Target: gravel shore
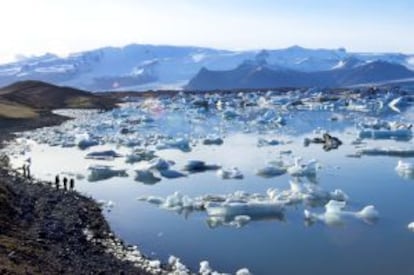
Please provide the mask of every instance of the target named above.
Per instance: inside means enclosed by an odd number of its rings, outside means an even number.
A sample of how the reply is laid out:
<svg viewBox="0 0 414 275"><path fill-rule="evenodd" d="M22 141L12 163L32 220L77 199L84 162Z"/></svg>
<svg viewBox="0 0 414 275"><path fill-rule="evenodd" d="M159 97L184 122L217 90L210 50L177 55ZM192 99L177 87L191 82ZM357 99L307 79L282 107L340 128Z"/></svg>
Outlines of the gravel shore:
<svg viewBox="0 0 414 275"><path fill-rule="evenodd" d="M112 234L97 202L74 191L57 190L45 182L24 178L20 172L0 165L0 274L158 274L167 273L159 267L150 267L150 261L140 254L137 250L125 245ZM25 120L0 120L0 148L6 140L13 138L13 133L58 124L69 119L47 112L41 114L38 118Z"/></svg>

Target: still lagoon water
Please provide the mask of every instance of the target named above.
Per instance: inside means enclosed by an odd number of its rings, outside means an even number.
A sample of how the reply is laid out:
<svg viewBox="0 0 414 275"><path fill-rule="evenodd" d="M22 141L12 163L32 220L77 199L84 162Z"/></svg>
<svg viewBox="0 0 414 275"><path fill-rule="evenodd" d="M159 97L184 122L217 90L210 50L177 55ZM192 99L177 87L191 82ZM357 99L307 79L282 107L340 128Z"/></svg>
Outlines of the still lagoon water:
<svg viewBox="0 0 414 275"><path fill-rule="evenodd" d="M13 154L13 162L17 168L30 157L32 173L38 178L53 181L56 175L76 178L76 189L104 203L103 211L114 232L129 244L137 245L144 254L166 262L170 255L175 255L192 270L198 271L200 261L208 260L213 269L231 273L245 266L254 274L414 274L414 234L407 227L414 219L414 182L409 171L404 176L396 170L399 159L408 164L413 160L409 157L363 154L364 148L401 148L407 152L413 148L409 123L413 121L414 110L408 103L399 112L383 106L385 99L380 97L371 100L359 99L358 108L351 109L349 104L340 101L308 102L302 97L300 106L286 105L289 101L282 95L269 95L245 99L257 103L241 107L236 99L242 95L224 98L218 96L178 96L172 99L161 98L141 99L123 105L119 110L103 113L84 111L61 111L77 118L62 125L25 133L6 149ZM272 214L260 215L260 210L243 213L247 221L241 224L212 219L210 212L194 207L166 207L164 202L148 203L148 196L161 200L177 192L193 200L208 195L222 196L242 191L249 195L249 202L267 194L269 189L281 193L287 190L301 196L298 201L283 202L283 209ZM319 217L325 212L324 206L331 198L328 194L338 188L346 194L344 211L356 212L372 204L379 216L372 219L362 219L354 215L338 215L340 222L331 223L323 218L305 218L305 209ZM170 160L170 167L186 176L171 179L163 177L146 160L126 163L127 156L139 149L153 150L158 159ZM183 169L190 160L199 160L228 169L235 167L244 175L242 179L223 179L215 169L191 174ZM301 157L305 163L313 158L318 165L311 177L289 173L297 157ZM342 141L338 148L327 151L318 143L304 144L304 140L322 136L326 132ZM110 165L112 170L124 170L126 174L105 179L91 177L92 169L98 165ZM90 152L102 152L115 150L121 157L100 159L85 158ZM285 171L276 176L259 176L257 170L274 165ZM315 198L308 204L306 195L315 196L311 191L296 190L301 185L324 191L325 196ZM362 131L382 131L387 134L382 139L360 138ZM157 182L138 179L136 170L153 172ZM403 136L391 136L395 127L404 130ZM374 100L381 102L381 109L371 107ZM81 149L77 146L82 143L96 145ZM316 95L307 95L306 100Z"/></svg>

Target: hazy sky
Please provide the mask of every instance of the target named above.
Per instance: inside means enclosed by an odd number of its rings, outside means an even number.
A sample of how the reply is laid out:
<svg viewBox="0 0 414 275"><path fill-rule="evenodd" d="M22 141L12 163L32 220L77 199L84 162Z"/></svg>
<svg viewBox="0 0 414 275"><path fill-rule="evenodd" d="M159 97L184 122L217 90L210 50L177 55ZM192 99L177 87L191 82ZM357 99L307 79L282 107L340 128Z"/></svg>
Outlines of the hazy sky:
<svg viewBox="0 0 414 275"><path fill-rule="evenodd" d="M314 48L333 48L344 47L352 51L397 51L414 53L414 0L226 0L5 0L1 2L0 21L0 61L10 60L17 54L29 55L50 52L64 55L70 52L79 51L105 46L120 46L130 43L137 43L203 46L232 49L282 48L297 44L302 46Z"/></svg>

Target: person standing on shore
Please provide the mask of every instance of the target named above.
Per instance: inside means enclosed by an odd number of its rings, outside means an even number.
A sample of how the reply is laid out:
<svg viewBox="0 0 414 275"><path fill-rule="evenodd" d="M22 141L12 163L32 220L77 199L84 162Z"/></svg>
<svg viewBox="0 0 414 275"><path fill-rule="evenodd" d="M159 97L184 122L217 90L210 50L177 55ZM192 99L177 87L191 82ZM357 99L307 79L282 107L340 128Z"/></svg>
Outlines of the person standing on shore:
<svg viewBox="0 0 414 275"><path fill-rule="evenodd" d="M23 173L23 177L26 178L27 176L26 167L25 163L22 167Z"/></svg>
<svg viewBox="0 0 414 275"><path fill-rule="evenodd" d="M65 176L63 179L63 184L65 192L67 190L67 186L68 180Z"/></svg>
<svg viewBox="0 0 414 275"><path fill-rule="evenodd" d="M70 180L69 186L70 190L73 190L74 188L74 180L72 177Z"/></svg>

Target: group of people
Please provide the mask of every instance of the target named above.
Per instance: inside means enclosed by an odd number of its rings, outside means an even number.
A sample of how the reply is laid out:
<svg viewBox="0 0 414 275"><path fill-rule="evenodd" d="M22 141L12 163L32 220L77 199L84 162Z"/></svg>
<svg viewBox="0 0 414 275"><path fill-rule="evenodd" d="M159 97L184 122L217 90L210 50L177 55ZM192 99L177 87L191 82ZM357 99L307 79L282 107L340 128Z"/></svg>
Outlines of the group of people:
<svg viewBox="0 0 414 275"><path fill-rule="evenodd" d="M28 158L25 162L22 167L23 175L23 177L30 180L32 179L30 167L31 165L31 158ZM75 181L73 178L69 179L67 177L63 177L62 184L63 182L63 188L65 191L70 190L74 190L75 185ZM57 175L55 177L55 186L56 190L59 190L61 188L60 181L61 183L60 177L61 176ZM50 186L52 186L52 182L48 182L46 183Z"/></svg>
<svg viewBox="0 0 414 275"><path fill-rule="evenodd" d="M30 165L28 164L24 164L22 168L23 172L24 179L25 178L30 179L31 177Z"/></svg>
<svg viewBox="0 0 414 275"><path fill-rule="evenodd" d="M72 177L69 181L67 177L64 177L62 181L63 183L63 188L65 191L68 190L73 190L74 188L75 182L73 178ZM56 190L59 190L60 188L60 179L59 175L56 175L55 180L55 184ZM69 187L68 185L69 183Z"/></svg>

